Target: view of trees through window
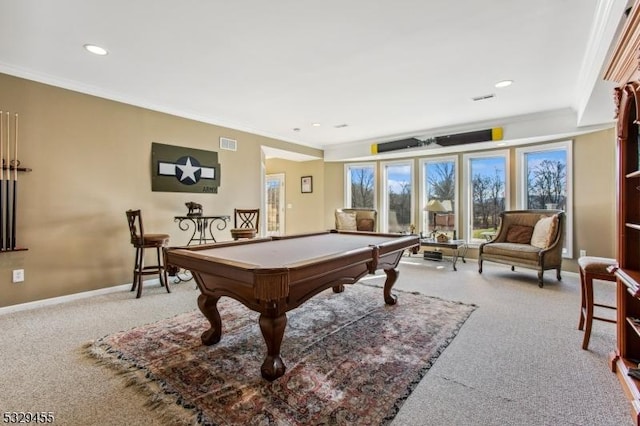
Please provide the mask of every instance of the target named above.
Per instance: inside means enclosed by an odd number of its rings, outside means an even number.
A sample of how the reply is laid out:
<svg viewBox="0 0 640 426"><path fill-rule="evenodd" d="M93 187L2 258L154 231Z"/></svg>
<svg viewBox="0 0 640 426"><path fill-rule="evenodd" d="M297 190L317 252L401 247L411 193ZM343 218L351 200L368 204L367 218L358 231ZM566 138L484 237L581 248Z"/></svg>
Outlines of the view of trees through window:
<svg viewBox="0 0 640 426"><path fill-rule="evenodd" d="M426 204L432 200L437 200L449 211L432 214L425 211L425 223L423 229L428 232L436 230L449 232L455 228L457 222L455 217L456 197L456 166L454 160L435 160L424 163L423 175L425 180L425 190L424 199Z"/></svg>
<svg viewBox="0 0 640 426"><path fill-rule="evenodd" d="M445 232L452 237L455 229L458 238L463 238L472 244L482 243L494 235L499 225L499 214L506 209L559 209L567 212L566 218L567 222L564 255L572 257L571 186L571 141L564 141L523 147L515 148L516 167L514 171L515 181L509 183L508 165L513 150L503 149L488 152L384 162L353 163L345 165L345 205L355 208L365 208L380 209L381 229L388 232L404 232L412 230L411 225L416 224L416 230L428 234ZM414 163L420 167L420 206L414 205L412 184ZM446 211L428 212L424 208L433 200L438 201ZM379 165L382 176L381 200L377 199L377 172ZM513 203L509 201L509 188L513 184L519 199ZM459 184L464 187L465 201L460 201ZM461 156L464 167L459 169L458 160ZM456 211L463 216L456 218Z"/></svg>
<svg viewBox="0 0 640 426"><path fill-rule="evenodd" d="M557 209L565 211L566 235L564 241L563 256L569 257L573 256L572 234L573 230L572 209L572 202L571 198L572 190L571 176L572 172L572 145L570 141L565 141L539 146L525 147L516 149L516 157L519 164L518 171L519 205L527 209Z"/></svg>
<svg viewBox="0 0 640 426"><path fill-rule="evenodd" d="M350 195L351 200L350 205L351 208L375 208L374 202L375 186L375 172L374 165L364 165L358 166L350 165L348 168L348 172Z"/></svg>
<svg viewBox="0 0 640 426"><path fill-rule="evenodd" d="M566 150L549 151L530 152L524 154L524 165L526 172L526 204L528 209L566 209L567 171L567 161Z"/></svg>
<svg viewBox="0 0 640 426"><path fill-rule="evenodd" d="M505 209L506 173L506 158L502 156L497 157L478 157L470 159L471 190L472 210L471 208L472 228L472 236L469 240L485 240L487 233L495 232L499 224L499 214Z"/></svg>
<svg viewBox="0 0 640 426"><path fill-rule="evenodd" d="M408 231L412 221L411 200L412 196L411 175L411 164L390 164L385 166L385 172L386 180L385 184L388 210L387 209L388 227L388 232L401 232Z"/></svg>

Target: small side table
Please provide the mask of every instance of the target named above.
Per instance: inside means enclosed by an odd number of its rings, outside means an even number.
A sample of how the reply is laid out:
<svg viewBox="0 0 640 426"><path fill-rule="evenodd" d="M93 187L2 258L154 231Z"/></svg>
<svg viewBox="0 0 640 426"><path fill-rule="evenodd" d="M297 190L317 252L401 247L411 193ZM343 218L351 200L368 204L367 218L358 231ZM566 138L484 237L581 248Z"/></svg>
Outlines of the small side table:
<svg viewBox="0 0 640 426"><path fill-rule="evenodd" d="M215 228L221 231L225 229L230 219L230 215L213 215L207 216L199 215L174 216L174 222L178 222L178 226L180 230L187 232L191 231L191 235L186 245L197 244L205 244L211 242L216 242L213 232L214 223L218 222ZM190 281L193 277L187 270L184 274L184 278L180 276L180 269L170 265L169 271L169 275L175 277L174 282L176 284L182 281Z"/></svg>
<svg viewBox="0 0 640 426"><path fill-rule="evenodd" d="M230 216L226 215L213 215L211 216L175 216L173 221L178 222L178 227L183 231L192 231L190 238L187 245L196 244L202 244L210 242L216 242L213 232L214 223L218 222L215 228L220 231L226 229Z"/></svg>
<svg viewBox="0 0 640 426"><path fill-rule="evenodd" d="M438 242L437 240L429 238L420 239L420 247L441 248L446 248L452 250L452 254L451 258L453 270L457 272L456 264L459 257L463 263L466 263L465 257L468 247L466 240L459 239L455 240L450 240L446 242Z"/></svg>

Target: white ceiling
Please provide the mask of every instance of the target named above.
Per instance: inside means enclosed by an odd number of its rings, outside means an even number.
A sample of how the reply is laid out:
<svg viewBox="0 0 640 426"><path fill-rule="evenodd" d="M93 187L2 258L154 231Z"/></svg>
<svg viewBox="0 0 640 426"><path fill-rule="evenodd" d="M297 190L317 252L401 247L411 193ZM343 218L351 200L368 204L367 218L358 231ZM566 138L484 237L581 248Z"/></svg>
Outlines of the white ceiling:
<svg viewBox="0 0 640 426"><path fill-rule="evenodd" d="M602 70L628 0L462 0L454 1L414 0L328 0L313 2L298 0L135 0L0 0L0 72L22 77L189 118L327 150L340 150L338 146L371 143L458 129L473 130L473 122L508 126L511 117L570 110L575 129L613 122L612 83L602 81ZM88 54L82 47L85 43L103 45L110 53L103 57ZM512 86L498 90L493 84L504 79L515 80ZM473 103L472 97L495 94L492 99Z"/></svg>

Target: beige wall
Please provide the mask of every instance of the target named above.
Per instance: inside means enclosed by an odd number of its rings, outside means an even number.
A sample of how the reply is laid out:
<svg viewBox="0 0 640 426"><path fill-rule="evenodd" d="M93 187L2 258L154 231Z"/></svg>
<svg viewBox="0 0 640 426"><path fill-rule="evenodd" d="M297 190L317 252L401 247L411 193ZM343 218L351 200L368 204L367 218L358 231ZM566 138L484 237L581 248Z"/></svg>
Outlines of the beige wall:
<svg viewBox="0 0 640 426"><path fill-rule="evenodd" d="M256 135L181 118L0 74L0 110L20 113L20 159L23 166L33 168L33 172L20 174L18 185L18 243L28 251L0 253L0 307L130 283L134 249L130 246L124 211L131 208L142 208L146 230L170 233L172 245L186 244L186 234L178 230L172 218L186 212L185 201L202 203L205 213L231 215L234 207L259 207L262 199L262 145L322 157L322 151ZM615 257L615 143L613 129L574 138L574 253L583 248L591 255ZM334 226L333 210L344 206L344 163L298 162L267 160L264 169L269 173L285 172L287 192L286 229L287 234L329 229ZM151 192L151 142L217 151L221 165L221 185L218 194L196 194ZM237 139L238 152L218 150L219 136ZM313 194L300 193L300 176L313 175ZM25 269L25 282L17 284L11 282L12 269ZM563 269L576 271L575 261L566 261ZM215 235L220 240L229 239L228 230Z"/></svg>
<svg viewBox="0 0 640 426"><path fill-rule="evenodd" d="M319 160L300 162L277 159L270 159L266 161L266 174L284 173L285 177L285 234L293 234L320 231L328 229L324 224L324 202L323 195L325 191L325 175L324 162ZM301 176L312 176L312 193L301 193Z"/></svg>
<svg viewBox="0 0 640 426"><path fill-rule="evenodd" d="M347 207L344 203L344 163L331 163L325 163L325 185L327 189L325 193L325 213L324 217L325 225L330 228L335 228L335 217L334 213L337 208Z"/></svg>
<svg viewBox="0 0 640 426"><path fill-rule="evenodd" d="M172 245L186 244L186 234L178 229L172 217L186 213L185 201L202 203L205 214L232 214L234 207L260 207L262 182L261 145L322 157L322 151L173 116L0 74L0 110L20 113L19 158L23 166L33 168L33 172L20 174L18 184L18 243L29 251L0 253L0 307L128 283L132 282L133 249L129 243L125 211L132 208L142 208L145 230L170 233ZM218 194L165 193L151 191L151 142L217 151L221 168L221 185ZM238 152L219 150L219 136L237 139ZM314 171L319 177L314 183L314 197L322 197L322 168L314 164ZM25 269L25 282L17 284L11 283L12 269ZM217 234L218 239L230 239L228 230ZM316 204L313 208L322 211Z"/></svg>
<svg viewBox="0 0 640 426"><path fill-rule="evenodd" d="M616 160L615 129L610 130L582 136L576 139L574 145L574 256L578 257L580 249L586 249L588 255L616 258Z"/></svg>

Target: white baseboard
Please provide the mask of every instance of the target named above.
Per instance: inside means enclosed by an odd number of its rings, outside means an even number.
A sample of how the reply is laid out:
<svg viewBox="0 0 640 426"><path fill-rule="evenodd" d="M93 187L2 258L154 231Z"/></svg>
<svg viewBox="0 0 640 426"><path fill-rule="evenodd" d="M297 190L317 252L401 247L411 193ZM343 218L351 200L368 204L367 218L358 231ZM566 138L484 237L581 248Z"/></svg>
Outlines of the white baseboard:
<svg viewBox="0 0 640 426"><path fill-rule="evenodd" d="M14 305L0 308L0 315L44 307L81 299L123 291L130 291L132 284L124 284L121 285L94 290L67 295ZM150 285L159 284L159 279L152 279L154 280L143 281L145 286Z"/></svg>

